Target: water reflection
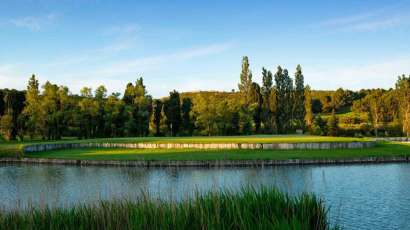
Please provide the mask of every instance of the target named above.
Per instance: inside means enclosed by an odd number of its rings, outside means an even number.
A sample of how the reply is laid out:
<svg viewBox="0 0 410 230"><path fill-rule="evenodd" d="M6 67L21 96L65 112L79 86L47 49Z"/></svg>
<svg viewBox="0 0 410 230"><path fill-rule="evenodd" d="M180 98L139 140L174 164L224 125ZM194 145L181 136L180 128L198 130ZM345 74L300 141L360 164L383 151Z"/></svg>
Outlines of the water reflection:
<svg viewBox="0 0 410 230"><path fill-rule="evenodd" d="M149 192L153 196L168 199L182 199L192 195L194 190L202 192L227 188L235 190L247 185L252 185L257 187L261 185L274 186L292 195L299 194L303 192L313 192L324 199L326 203L330 208L330 216L332 223L338 223L346 229L402 229L410 226L410 164L384 164L380 165L311 166L288 166L257 168L231 168L215 169L193 168L179 168L149 169L118 167L92 167L45 165L0 165L0 193L2 197L0 201L0 206L6 209L26 208L29 204L36 206L68 206L78 203L91 203L101 199L108 200L118 198L134 199L141 195L141 191Z"/></svg>

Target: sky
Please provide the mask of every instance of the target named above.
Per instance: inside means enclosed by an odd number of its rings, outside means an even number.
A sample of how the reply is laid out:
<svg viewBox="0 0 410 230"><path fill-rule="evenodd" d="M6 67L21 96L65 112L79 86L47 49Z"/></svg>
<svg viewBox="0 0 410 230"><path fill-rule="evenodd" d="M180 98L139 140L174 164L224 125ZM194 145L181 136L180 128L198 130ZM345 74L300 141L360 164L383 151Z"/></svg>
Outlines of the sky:
<svg viewBox="0 0 410 230"><path fill-rule="evenodd" d="M95 88L103 84L110 92L123 92L126 84L134 81L139 77L143 77L149 94L158 97L166 96L169 91L226 90L237 89L242 57L248 55L254 80L260 83L262 66L274 72L279 64L293 74L298 63L302 66L306 83L314 89L335 89L341 87L355 90L362 88L393 88L398 75L410 73L410 1L349 0L293 1L242 1L238 0L192 1L167 0L161 1L45 0L1 0L0 7L0 88L25 89L30 75L35 73L42 85L47 81L69 87L72 93L78 93L83 86Z"/></svg>

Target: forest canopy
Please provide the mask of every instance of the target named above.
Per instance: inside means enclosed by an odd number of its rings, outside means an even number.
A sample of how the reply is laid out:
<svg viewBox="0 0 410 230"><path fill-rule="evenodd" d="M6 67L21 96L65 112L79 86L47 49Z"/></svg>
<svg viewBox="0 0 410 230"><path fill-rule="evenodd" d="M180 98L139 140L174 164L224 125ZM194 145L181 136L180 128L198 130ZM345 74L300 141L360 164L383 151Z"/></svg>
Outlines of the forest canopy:
<svg viewBox="0 0 410 230"><path fill-rule="evenodd" d="M266 134L308 133L318 135L345 136L398 136L410 134L410 76L403 75L398 77L395 87L390 89L364 89L356 91L341 88L327 91L315 90L305 84L302 67L298 65L292 73L280 66L273 70L261 68L262 83L253 82L253 75L248 57L243 57L242 64L237 91L227 92L208 91L190 92L180 92L173 90L168 97L155 99L149 94L142 77L137 78L135 82L126 84L123 93L113 93L107 96L107 89L103 84L95 89L84 87L79 95L72 94L67 86L60 86L47 81L41 87L34 73L29 79L26 90L22 91L6 89L0 90L0 130L2 138L6 140L36 138L55 140L65 137L91 138L110 137L147 136L237 135Z"/></svg>

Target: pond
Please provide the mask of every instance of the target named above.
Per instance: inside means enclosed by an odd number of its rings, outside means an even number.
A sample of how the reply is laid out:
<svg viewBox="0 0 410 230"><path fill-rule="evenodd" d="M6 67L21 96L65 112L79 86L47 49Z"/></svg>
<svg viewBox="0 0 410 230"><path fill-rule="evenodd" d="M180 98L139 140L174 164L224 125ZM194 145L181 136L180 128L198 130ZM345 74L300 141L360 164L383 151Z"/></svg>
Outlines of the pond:
<svg viewBox="0 0 410 230"><path fill-rule="evenodd" d="M323 199L330 210L330 223L341 225L344 229L404 229L410 227L410 164L397 164L342 165L322 166L284 166L257 168L166 168L148 169L128 167L106 167L96 166L90 167L50 165L0 164L0 206L4 209L20 209L30 206L69 206L80 203L91 203L101 199L108 200L118 198L124 198L132 199L140 195L142 191L148 192L153 196L168 199L180 199L192 195L194 190L205 192L210 190L225 189L237 190L246 185L252 185L256 187L261 185L274 186L293 195L305 192L313 192Z"/></svg>

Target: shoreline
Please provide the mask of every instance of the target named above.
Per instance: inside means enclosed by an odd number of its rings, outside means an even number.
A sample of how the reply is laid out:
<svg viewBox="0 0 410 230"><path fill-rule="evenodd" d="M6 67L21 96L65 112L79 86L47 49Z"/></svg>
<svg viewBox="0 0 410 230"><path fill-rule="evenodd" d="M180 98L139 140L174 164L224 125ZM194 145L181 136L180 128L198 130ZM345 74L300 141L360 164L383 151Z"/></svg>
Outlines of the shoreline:
<svg viewBox="0 0 410 230"><path fill-rule="evenodd" d="M299 159L277 160L79 160L63 159L41 158L0 158L0 163L37 164L66 165L91 166L121 166L130 167L153 168L162 168L197 167L208 168L231 167L260 167L269 166L292 165L333 165L356 164L369 164L392 163L410 163L410 156L402 156L400 157L371 157L342 159Z"/></svg>

